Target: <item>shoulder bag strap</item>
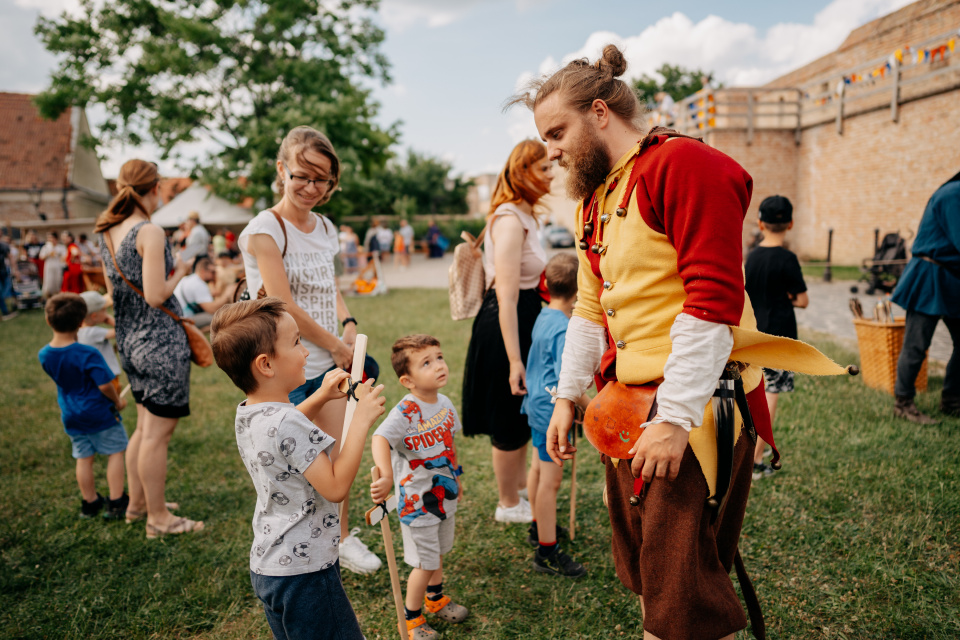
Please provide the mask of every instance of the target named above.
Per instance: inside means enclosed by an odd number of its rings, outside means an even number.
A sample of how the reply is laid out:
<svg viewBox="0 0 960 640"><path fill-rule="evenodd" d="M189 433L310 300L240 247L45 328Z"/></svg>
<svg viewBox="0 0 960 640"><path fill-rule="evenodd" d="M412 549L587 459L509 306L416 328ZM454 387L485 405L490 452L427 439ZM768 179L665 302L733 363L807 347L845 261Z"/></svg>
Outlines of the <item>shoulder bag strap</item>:
<svg viewBox="0 0 960 640"><path fill-rule="evenodd" d="M270 208L270 212L273 214L281 228L283 234L284 242L284 246L282 250L281 258L284 259L287 251L288 239L285 224L281 216L274 210Z"/></svg>
<svg viewBox="0 0 960 640"><path fill-rule="evenodd" d="M104 239L107 244L114 265L117 272L130 288L146 300L145 296L142 291L128 280L118 265L111 237L108 228L104 233ZM182 319L177 315L162 305L158 308L178 322L182 324Z"/></svg>

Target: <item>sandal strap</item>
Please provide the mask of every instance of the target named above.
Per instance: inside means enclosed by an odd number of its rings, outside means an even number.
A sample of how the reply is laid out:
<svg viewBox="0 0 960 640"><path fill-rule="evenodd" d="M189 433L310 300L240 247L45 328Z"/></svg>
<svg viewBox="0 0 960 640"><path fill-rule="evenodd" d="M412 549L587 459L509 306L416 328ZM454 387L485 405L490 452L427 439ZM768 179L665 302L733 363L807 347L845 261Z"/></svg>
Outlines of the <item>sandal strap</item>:
<svg viewBox="0 0 960 640"><path fill-rule="evenodd" d="M407 629L409 631L426 624L426 619L422 614L420 616L414 619L406 621Z"/></svg>
<svg viewBox="0 0 960 640"><path fill-rule="evenodd" d="M441 610L451 602L451 598L447 595L443 595L440 600L436 601L432 601L428 598L425 597L425 605L429 612L434 613Z"/></svg>

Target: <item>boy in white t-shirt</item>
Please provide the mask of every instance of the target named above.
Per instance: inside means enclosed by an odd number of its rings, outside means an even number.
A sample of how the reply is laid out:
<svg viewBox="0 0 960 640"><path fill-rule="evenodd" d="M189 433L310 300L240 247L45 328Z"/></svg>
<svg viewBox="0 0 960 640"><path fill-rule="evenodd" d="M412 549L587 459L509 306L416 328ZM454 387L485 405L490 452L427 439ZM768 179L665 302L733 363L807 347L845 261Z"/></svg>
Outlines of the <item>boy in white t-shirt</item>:
<svg viewBox="0 0 960 640"><path fill-rule="evenodd" d="M443 594L443 569L441 557L452 549L454 537L454 517L462 492L460 480L462 469L458 464L453 434L462 427L451 401L437 392L447 383L448 369L437 338L421 334L401 338L393 344L391 361L402 385L409 391L378 428L372 440L373 456L381 477L371 485L371 496L377 504L396 489L405 560L413 568L407 583L405 610L409 640L433 640L439 636L427 623L421 608L445 621L459 623L467 618L469 611Z"/></svg>
<svg viewBox="0 0 960 640"><path fill-rule="evenodd" d="M95 348L102 354L109 368L115 376L113 383L118 392L120 391L119 377L121 370L111 340L115 340L115 322L113 317L106 313L107 299L97 291L87 291L80 294L87 306L87 314L78 332L77 341ZM106 324L109 328L99 326Z"/></svg>
<svg viewBox="0 0 960 640"><path fill-rule="evenodd" d="M250 574L254 592L262 603L275 639L363 640L363 634L341 583L338 546L341 538L337 504L345 498L357 473L369 429L384 410L383 385L372 388L372 381L357 387L358 405L336 462L328 454L335 441L311 421L327 401L343 397L337 386L349 375L338 368L326 375L320 388L296 407L288 401L288 394L304 382L307 350L302 346L298 326L280 299L269 297L225 306L215 313L211 327L212 347L217 364L248 397L238 406L235 425L238 448L258 496L252 524L254 535L250 556Z"/></svg>

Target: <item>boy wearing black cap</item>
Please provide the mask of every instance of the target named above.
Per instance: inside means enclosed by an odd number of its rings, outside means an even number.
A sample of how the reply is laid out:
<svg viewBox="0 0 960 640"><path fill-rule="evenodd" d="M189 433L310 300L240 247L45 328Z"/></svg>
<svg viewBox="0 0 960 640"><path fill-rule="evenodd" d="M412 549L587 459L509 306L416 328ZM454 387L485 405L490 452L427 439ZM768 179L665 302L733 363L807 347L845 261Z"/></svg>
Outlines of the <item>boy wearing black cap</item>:
<svg viewBox="0 0 960 640"><path fill-rule="evenodd" d="M805 308L808 303L808 296L797 256L783 246L786 234L793 226L792 216L793 206L784 196L774 195L763 200L760 205L759 227L763 235L762 241L747 257L745 268L745 287L755 312L758 330L768 334L797 339L797 326L793 307ZM764 369L766 397L772 423L775 419L778 394L794 391L793 372L774 369ZM755 451L753 479L759 479L773 474L774 470L763 462L765 443L758 438Z"/></svg>

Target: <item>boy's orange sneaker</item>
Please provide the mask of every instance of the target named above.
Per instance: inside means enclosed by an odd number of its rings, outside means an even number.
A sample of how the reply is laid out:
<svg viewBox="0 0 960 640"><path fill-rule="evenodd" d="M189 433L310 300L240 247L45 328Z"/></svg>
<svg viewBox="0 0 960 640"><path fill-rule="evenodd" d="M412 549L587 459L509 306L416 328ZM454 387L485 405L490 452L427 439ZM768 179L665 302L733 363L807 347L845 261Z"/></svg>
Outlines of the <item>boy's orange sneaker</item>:
<svg viewBox="0 0 960 640"><path fill-rule="evenodd" d="M442 596L440 600L436 601L425 598L424 603L425 609L442 620L453 623L460 623L467 619L469 615L469 610L465 607L455 603L447 596Z"/></svg>
<svg viewBox="0 0 960 640"><path fill-rule="evenodd" d="M415 619L406 621L408 636L408 640L438 640L439 636L438 632L428 625L424 616L421 615Z"/></svg>

